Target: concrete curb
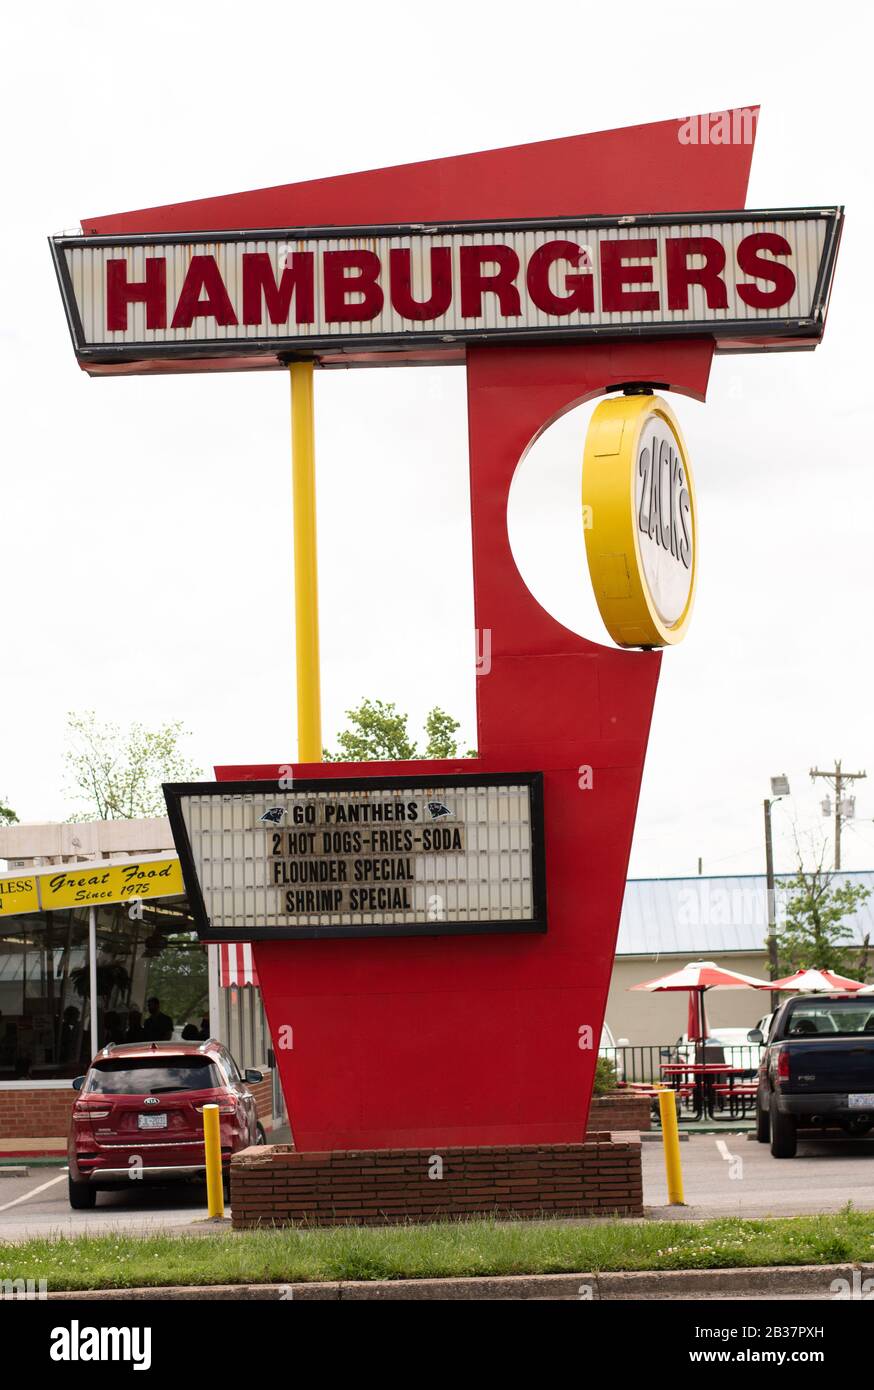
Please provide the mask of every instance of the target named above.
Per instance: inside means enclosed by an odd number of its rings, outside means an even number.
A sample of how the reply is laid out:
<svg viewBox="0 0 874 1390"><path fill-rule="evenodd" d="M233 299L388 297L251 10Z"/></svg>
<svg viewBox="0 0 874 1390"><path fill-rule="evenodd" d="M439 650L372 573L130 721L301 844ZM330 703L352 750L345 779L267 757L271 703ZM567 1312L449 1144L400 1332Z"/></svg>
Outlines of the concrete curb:
<svg viewBox="0 0 874 1390"><path fill-rule="evenodd" d="M43 1168L57 1168L66 1169L68 1165L67 1158L20 1156L11 1158L0 1155L0 1176L7 1174L11 1169L16 1170L22 1166L32 1169Z"/></svg>
<svg viewBox="0 0 874 1390"><path fill-rule="evenodd" d="M700 1299L710 1297L745 1297L820 1293L824 1300L831 1298L830 1284L839 1277L852 1284L854 1271L861 1280L874 1277L874 1264L835 1264L831 1265L735 1268L723 1270L687 1270L660 1272L588 1273L384 1281L345 1281L317 1283L187 1286L54 1292L48 1293L49 1300L120 1301L484 1301L574 1299L585 1301L663 1299Z"/></svg>

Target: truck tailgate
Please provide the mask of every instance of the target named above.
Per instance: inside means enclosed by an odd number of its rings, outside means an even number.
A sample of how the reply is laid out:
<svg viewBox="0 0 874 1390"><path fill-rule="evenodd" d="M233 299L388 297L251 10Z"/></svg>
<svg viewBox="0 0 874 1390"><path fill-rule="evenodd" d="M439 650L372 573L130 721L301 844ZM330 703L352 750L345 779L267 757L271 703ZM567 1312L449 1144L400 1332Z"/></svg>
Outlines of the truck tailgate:
<svg viewBox="0 0 874 1390"><path fill-rule="evenodd" d="M874 1097L874 1036L860 1035L856 1037L829 1038L821 1036L798 1039L787 1039L781 1045L789 1054L789 1083L781 1088L793 1094L814 1093L870 1093Z"/></svg>

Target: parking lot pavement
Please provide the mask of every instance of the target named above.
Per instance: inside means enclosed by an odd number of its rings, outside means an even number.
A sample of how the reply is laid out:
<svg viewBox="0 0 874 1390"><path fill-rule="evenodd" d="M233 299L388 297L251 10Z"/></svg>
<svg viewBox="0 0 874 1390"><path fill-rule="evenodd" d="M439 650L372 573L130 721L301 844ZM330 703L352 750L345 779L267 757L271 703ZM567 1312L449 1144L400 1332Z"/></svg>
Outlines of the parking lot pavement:
<svg viewBox="0 0 874 1390"><path fill-rule="evenodd" d="M188 1228L189 1233L209 1234L223 1228L216 1223L206 1223L206 1192L203 1184L180 1184L164 1187L130 1184L129 1188L99 1193L94 1211L71 1211L67 1195L67 1176L65 1168L31 1168L28 1177L0 1178L0 1241L17 1241L36 1236L108 1233L115 1230L145 1234L163 1228Z"/></svg>
<svg viewBox="0 0 874 1390"><path fill-rule="evenodd" d="M856 1209L874 1211L874 1140L819 1140L800 1143L796 1159L774 1160L767 1146L748 1141L745 1136L727 1132L723 1135L696 1135L680 1146L686 1202L685 1207L668 1207L661 1142L643 1144L644 1200L650 1216L684 1220L726 1216L786 1216L837 1211L851 1201ZM194 1183L162 1187L132 1184L123 1190L99 1193L95 1210L75 1213L68 1206L66 1170L58 1167L33 1167L26 1177L3 1177L0 1181L0 1241L16 1241L39 1235L112 1232L147 1233L169 1228L206 1235L228 1228L228 1223L207 1223L205 1186Z"/></svg>
<svg viewBox="0 0 874 1390"><path fill-rule="evenodd" d="M837 1211L851 1201L857 1210L874 1210L874 1138L863 1140L821 1139L800 1142L796 1159L774 1159L768 1146L728 1132L724 1135L695 1136L680 1145L686 1206L668 1208L662 1145L655 1142L643 1144L644 1201L651 1214L679 1219L698 1219L725 1215L750 1217L803 1215Z"/></svg>

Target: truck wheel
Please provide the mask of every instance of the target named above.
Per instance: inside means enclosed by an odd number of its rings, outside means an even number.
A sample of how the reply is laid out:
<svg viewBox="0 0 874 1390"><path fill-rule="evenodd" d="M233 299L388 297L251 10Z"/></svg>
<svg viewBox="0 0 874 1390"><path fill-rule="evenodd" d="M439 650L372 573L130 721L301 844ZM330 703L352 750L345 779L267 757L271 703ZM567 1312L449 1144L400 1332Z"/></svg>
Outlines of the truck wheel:
<svg viewBox="0 0 874 1390"><path fill-rule="evenodd" d="M795 1156L797 1151L797 1122L794 1116L786 1115L778 1111L776 1104L772 1099L770 1114L770 1131L771 1135L770 1148L772 1156L779 1158L790 1158Z"/></svg>
<svg viewBox="0 0 874 1390"><path fill-rule="evenodd" d="M70 1207L74 1210L87 1210L94 1209L96 1202L96 1191L89 1183L81 1182L76 1182L68 1176L68 1194Z"/></svg>
<svg viewBox="0 0 874 1390"><path fill-rule="evenodd" d="M770 1122L770 1116L768 1112L761 1109L757 1102L756 1107L756 1129L755 1127L756 1138L759 1143L765 1144L769 1142L771 1137Z"/></svg>

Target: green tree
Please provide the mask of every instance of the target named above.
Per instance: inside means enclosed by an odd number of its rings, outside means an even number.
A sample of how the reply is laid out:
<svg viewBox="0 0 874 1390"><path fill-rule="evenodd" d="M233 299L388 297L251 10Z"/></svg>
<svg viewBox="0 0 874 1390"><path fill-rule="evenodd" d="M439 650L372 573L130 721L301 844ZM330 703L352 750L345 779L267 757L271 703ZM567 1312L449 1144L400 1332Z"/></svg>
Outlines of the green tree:
<svg viewBox="0 0 874 1390"><path fill-rule="evenodd" d="M125 730L112 723L100 723L93 711L67 714L68 748L64 758L71 784L66 791L67 798L86 803L70 819L129 819L164 815L166 811L161 786L164 781L197 780L201 771L185 757L179 746L182 739L188 736L181 721L171 721L151 731L135 721Z"/></svg>
<svg viewBox="0 0 874 1390"><path fill-rule="evenodd" d="M421 754L409 732L407 714L398 712L394 703L365 699L356 708L345 711L350 727L337 734L338 751L323 750L324 761L408 760L418 758L451 758L459 756L456 734L461 724L436 706L428 714L425 721L426 745Z"/></svg>
<svg viewBox="0 0 874 1390"><path fill-rule="evenodd" d="M201 1018L209 1013L208 963L205 947L189 933L175 933L165 938L160 954L150 959L145 997L158 996L163 1011L177 1024L193 1023L199 1025Z"/></svg>
<svg viewBox="0 0 874 1390"><path fill-rule="evenodd" d="M784 916L777 928L778 955L781 973L789 974L804 968L836 971L842 974L854 970L864 977L867 955L867 943L860 949L850 945L853 933L845 919L854 914L870 895L869 888L849 882L837 883L821 860L812 870L806 870L800 860L794 878L781 884L781 894L785 896Z"/></svg>
<svg viewBox="0 0 874 1390"><path fill-rule="evenodd" d="M461 723L438 707L434 707L428 714L425 721L425 730L427 741L423 756L427 758L449 759L459 756L456 736Z"/></svg>
<svg viewBox="0 0 874 1390"><path fill-rule="evenodd" d="M0 824L11 824L18 823L19 818L15 812L7 805L3 799L0 799Z"/></svg>

